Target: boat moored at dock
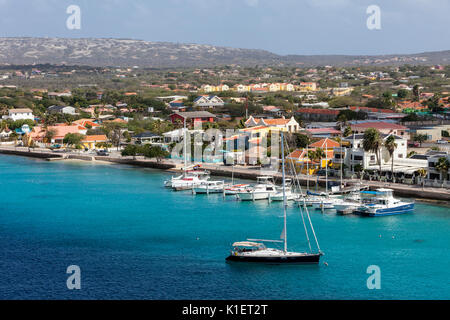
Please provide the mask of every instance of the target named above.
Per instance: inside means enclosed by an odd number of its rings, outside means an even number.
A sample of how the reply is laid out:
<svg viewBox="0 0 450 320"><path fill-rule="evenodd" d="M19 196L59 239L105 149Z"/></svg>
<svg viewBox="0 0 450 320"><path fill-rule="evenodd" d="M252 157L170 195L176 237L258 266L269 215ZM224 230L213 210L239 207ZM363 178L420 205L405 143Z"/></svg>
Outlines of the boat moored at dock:
<svg viewBox="0 0 450 320"><path fill-rule="evenodd" d="M202 182L193 188L193 193L196 194L203 194L218 193L222 193L224 190L224 181L206 181Z"/></svg>
<svg viewBox="0 0 450 320"><path fill-rule="evenodd" d="M167 182L166 180L165 185L169 184L169 187L177 191L186 190L190 190L195 187L200 185L205 182L209 180L210 176L208 171L198 170L193 170L191 171L187 171L180 176L173 178Z"/></svg>
<svg viewBox="0 0 450 320"><path fill-rule="evenodd" d="M251 201L269 199L269 196L277 193L276 187L273 181L273 177L269 176L261 176L257 178L257 184L252 187L248 187L243 190L236 193L239 200L244 201Z"/></svg>
<svg viewBox="0 0 450 320"><path fill-rule="evenodd" d="M359 207L355 210L355 213L365 216L376 217L402 214L412 212L414 209L414 202L407 202L397 199L393 195L393 190L391 189L380 188L373 192L367 191L363 193L369 193L376 196L369 201L363 201L364 204Z"/></svg>

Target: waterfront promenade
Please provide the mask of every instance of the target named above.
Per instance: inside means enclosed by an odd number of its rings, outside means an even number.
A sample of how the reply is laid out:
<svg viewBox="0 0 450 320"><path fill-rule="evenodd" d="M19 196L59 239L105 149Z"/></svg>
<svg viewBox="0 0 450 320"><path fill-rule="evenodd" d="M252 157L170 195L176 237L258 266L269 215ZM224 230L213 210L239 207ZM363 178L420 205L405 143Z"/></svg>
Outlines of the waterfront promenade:
<svg viewBox="0 0 450 320"><path fill-rule="evenodd" d="M23 147L0 146L0 154L5 154L30 157L44 159L51 161L78 160L103 162L121 164L175 171L181 171L181 163L166 159L159 161L155 159L147 159L143 157L122 157L119 152L113 152L108 156L99 156L94 153L53 151L49 149L30 149ZM362 180L363 185L367 185L372 189L383 187L393 189L396 195L413 198L443 201L450 201L450 190L443 188L422 187L417 185L408 185L404 184ZM233 177L239 179L245 179L256 180L256 177L265 174L269 174L281 180L281 173L270 171L262 171L260 167L250 166L228 166L216 164L203 164L202 168L210 171L213 176ZM325 178L309 177L305 175L300 175L300 181L302 185L306 186L309 179L310 186L314 186L317 181L320 186L325 186ZM354 183L359 180L342 179L345 184Z"/></svg>

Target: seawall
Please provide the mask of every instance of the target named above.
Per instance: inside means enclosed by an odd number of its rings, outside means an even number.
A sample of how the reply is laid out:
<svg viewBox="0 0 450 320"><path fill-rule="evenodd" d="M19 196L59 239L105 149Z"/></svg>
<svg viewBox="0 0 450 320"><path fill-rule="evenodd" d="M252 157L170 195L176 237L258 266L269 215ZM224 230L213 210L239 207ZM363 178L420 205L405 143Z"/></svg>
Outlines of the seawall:
<svg viewBox="0 0 450 320"><path fill-rule="evenodd" d="M144 160L124 158L117 158L106 156L98 156L67 154L60 154L49 152L18 150L7 148L0 148L0 154L4 154L29 157L51 160L55 160L74 159L88 161L103 161L120 164L165 170L174 170L176 165L167 161ZM450 190L437 188L426 188L422 189L422 187L402 184L386 183L364 180L362 183L369 186L372 190L379 188L389 188L394 190L396 196L443 201L450 201ZM211 172L212 176L231 177L241 179L256 180L262 173L259 168L250 167L240 168L234 168L230 166L202 165L203 168ZM310 183L310 186L314 186L317 181L320 187L325 187L326 182L324 178L307 178L302 175L300 182L303 186L307 186L307 179ZM266 172L271 175L281 182L281 173ZM343 180L349 183L349 180Z"/></svg>

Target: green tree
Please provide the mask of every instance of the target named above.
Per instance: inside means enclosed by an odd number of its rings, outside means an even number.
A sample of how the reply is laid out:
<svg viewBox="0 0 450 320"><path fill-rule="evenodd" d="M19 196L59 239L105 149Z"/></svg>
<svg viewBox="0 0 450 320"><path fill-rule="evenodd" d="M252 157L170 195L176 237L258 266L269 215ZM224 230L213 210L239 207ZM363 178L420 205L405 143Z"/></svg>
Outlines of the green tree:
<svg viewBox="0 0 450 320"><path fill-rule="evenodd" d="M340 113L337 117L337 125L341 131L342 129L342 128L346 127L348 119L347 118L346 114L342 113Z"/></svg>
<svg viewBox="0 0 450 320"><path fill-rule="evenodd" d="M84 135L77 133L70 133L66 134L63 140L63 143L69 146L76 147L74 148L79 148L81 142L84 138Z"/></svg>
<svg viewBox="0 0 450 320"><path fill-rule="evenodd" d="M450 165L450 164L447 158L445 157L440 157L437 162L435 166L435 169L439 171L441 175L441 179L444 181L448 180L447 179L448 172Z"/></svg>
<svg viewBox="0 0 450 320"><path fill-rule="evenodd" d="M320 161L324 158L326 158L326 154L324 150L321 148L317 148L314 153L315 153L315 159L319 161L320 168L321 166L322 168L322 161Z"/></svg>
<svg viewBox="0 0 450 320"><path fill-rule="evenodd" d="M373 128L369 128L364 132L363 139L363 149L367 152L371 152L375 153L379 166L380 174L381 172L381 158L379 152L383 143L381 136L379 131Z"/></svg>
<svg viewBox="0 0 450 320"><path fill-rule="evenodd" d="M397 92L397 97L400 99L405 99L408 95L409 94L408 90L404 89L399 89Z"/></svg>
<svg viewBox="0 0 450 320"><path fill-rule="evenodd" d="M419 101L419 96L420 92L419 85L415 84L417 85L414 85L412 92L413 92L413 100L415 101Z"/></svg>
<svg viewBox="0 0 450 320"><path fill-rule="evenodd" d="M413 141L419 142L421 148L423 142L427 140L427 135L423 134L415 134L413 137Z"/></svg>
<svg viewBox="0 0 450 320"><path fill-rule="evenodd" d="M344 130L344 134L343 132L344 137L347 137L353 134L353 132L350 126L347 126Z"/></svg>
<svg viewBox="0 0 450 320"><path fill-rule="evenodd" d="M398 146L395 141L395 137L392 135L391 135L385 140L384 145L388 152L391 158L391 170L392 178L394 175L394 154L395 150L397 147Z"/></svg>
<svg viewBox="0 0 450 320"><path fill-rule="evenodd" d="M123 137L123 133L126 127L126 124L119 123L115 122L107 122L103 127L104 132L108 137L112 144L117 147L118 151Z"/></svg>
<svg viewBox="0 0 450 320"><path fill-rule="evenodd" d="M310 143L311 142L309 136L304 134L296 133L294 133L295 143L298 148L306 148Z"/></svg>
<svg viewBox="0 0 450 320"><path fill-rule="evenodd" d="M45 142L47 143L51 143L52 139L56 136L57 133L56 130L52 129L47 129L45 135Z"/></svg>
<svg viewBox="0 0 450 320"><path fill-rule="evenodd" d="M122 150L121 155L124 156L133 156L134 161L136 159L136 155L139 153L140 149L140 147L136 145L132 144L129 144Z"/></svg>
<svg viewBox="0 0 450 320"><path fill-rule="evenodd" d="M158 146L145 145L141 147L142 153L146 158L157 158L157 161L160 162L162 158L168 157L169 155L169 153L165 150Z"/></svg>

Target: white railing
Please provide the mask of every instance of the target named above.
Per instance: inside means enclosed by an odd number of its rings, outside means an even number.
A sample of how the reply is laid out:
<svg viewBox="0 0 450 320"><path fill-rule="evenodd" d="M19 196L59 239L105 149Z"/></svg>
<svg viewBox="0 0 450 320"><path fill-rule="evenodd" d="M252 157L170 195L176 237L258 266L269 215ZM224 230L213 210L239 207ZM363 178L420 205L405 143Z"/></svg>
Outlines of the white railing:
<svg viewBox="0 0 450 320"><path fill-rule="evenodd" d="M444 181L436 179L419 179L419 181L418 185L422 185L426 187L444 188L449 189L450 189L450 181Z"/></svg>

